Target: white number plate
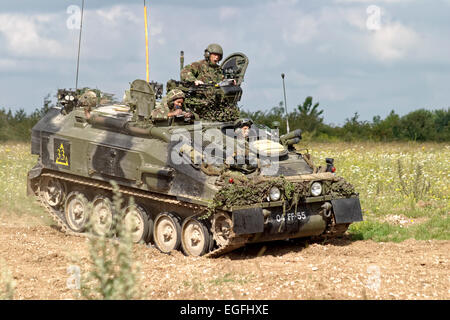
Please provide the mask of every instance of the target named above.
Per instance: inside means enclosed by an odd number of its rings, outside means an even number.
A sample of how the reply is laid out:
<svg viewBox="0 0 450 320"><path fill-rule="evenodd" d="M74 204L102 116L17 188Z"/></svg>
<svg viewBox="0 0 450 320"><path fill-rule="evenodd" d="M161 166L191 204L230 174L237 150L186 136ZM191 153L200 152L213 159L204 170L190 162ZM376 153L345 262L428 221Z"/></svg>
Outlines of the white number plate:
<svg viewBox="0 0 450 320"><path fill-rule="evenodd" d="M297 220L302 221L300 220L305 220L307 217L305 213L306 212L299 212L295 213L291 212L292 213L286 213L285 215L281 214L278 214L274 217L277 222L279 223L287 221L289 222Z"/></svg>

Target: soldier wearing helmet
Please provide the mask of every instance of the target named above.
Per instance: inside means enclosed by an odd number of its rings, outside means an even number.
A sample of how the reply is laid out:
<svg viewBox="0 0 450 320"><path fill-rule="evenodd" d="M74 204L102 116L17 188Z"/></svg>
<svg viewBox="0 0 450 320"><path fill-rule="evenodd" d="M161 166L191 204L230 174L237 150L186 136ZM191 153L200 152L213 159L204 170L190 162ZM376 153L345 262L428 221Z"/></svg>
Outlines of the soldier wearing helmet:
<svg viewBox="0 0 450 320"><path fill-rule="evenodd" d="M85 117L89 120L91 115L90 113L92 109L96 106L98 101L96 93L93 91L89 90L82 94L78 100L79 101L79 105L84 108Z"/></svg>
<svg viewBox="0 0 450 320"><path fill-rule="evenodd" d="M250 127L252 126L253 122L251 119L245 118L243 119L239 119L234 122L234 127L235 133L238 138L241 138L248 139L249 135Z"/></svg>
<svg viewBox="0 0 450 320"><path fill-rule="evenodd" d="M223 56L223 51L221 46L217 44L210 44L205 50L204 55L205 59L193 63L184 67L181 73L181 80L187 82L193 82L197 85L204 84L214 84L218 83L224 79L224 76L220 67L218 64Z"/></svg>
<svg viewBox="0 0 450 320"><path fill-rule="evenodd" d="M234 150L233 154L227 157L225 162L232 168L245 172L249 173L255 171L257 167L257 161L255 157L250 154L250 148L249 144L250 136L250 130L253 123L251 119L246 118L242 119L239 119L234 122L234 134L235 138L234 145Z"/></svg>
<svg viewBox="0 0 450 320"><path fill-rule="evenodd" d="M156 106L151 115L154 121L162 120L166 120L173 117L177 117L182 116L185 118L192 118L192 113L184 111L183 107L185 95L181 90L177 89L172 89L167 95L160 104Z"/></svg>

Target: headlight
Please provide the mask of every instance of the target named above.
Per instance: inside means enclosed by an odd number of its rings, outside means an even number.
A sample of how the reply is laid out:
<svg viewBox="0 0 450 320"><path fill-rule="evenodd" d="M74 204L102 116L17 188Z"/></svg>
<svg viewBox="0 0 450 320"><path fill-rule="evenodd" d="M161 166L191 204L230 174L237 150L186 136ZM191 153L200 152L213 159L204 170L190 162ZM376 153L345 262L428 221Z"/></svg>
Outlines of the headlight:
<svg viewBox="0 0 450 320"><path fill-rule="evenodd" d="M320 182L313 182L311 186L311 195L313 196L317 196L321 195L322 191L322 186Z"/></svg>
<svg viewBox="0 0 450 320"><path fill-rule="evenodd" d="M269 196L270 200L273 201L278 201L280 199L281 195L280 191L277 187L273 187L270 189Z"/></svg>

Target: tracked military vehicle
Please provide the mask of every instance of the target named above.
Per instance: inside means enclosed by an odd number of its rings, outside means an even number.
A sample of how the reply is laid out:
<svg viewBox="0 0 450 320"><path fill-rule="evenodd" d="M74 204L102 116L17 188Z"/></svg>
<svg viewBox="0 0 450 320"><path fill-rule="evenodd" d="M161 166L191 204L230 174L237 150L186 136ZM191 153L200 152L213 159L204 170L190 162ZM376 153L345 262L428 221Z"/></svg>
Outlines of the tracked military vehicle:
<svg viewBox="0 0 450 320"><path fill-rule="evenodd" d="M134 242L152 243L163 252L182 249L185 254L195 256L218 256L249 243L318 236L333 237L343 234L352 222L362 220L359 198L352 186L342 178L335 175L333 160L329 158L322 167L314 164L309 153L293 148L301 139L300 129L280 137L275 131L243 119L215 122L198 116L189 119L177 117L162 121L153 121L151 113L158 102L162 87L142 80L136 80L131 83L125 104L99 105L94 101L92 110L86 111L86 102L96 98L88 95L77 96L71 91L59 91L59 105L51 109L32 129L31 153L39 156L37 164L28 172L28 194L36 197L64 232L80 235L85 234L88 219L93 222L92 232L102 236L110 230L115 212L111 203L112 193L111 180L116 181L124 197L133 197L135 204L123 208L125 220L131 227ZM223 61L222 67L230 80L206 89L215 91L219 108L239 101L242 91L240 87L248 62L247 56L235 53ZM196 90L204 90L174 81L169 81L168 87L182 88L188 96Z"/></svg>

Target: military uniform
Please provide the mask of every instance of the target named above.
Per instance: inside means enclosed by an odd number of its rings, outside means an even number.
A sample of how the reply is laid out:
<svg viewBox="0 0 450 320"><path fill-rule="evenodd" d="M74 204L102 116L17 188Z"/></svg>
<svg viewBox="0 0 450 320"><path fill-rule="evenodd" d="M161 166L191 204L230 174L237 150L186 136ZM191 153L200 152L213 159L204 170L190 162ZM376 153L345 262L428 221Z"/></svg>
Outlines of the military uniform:
<svg viewBox="0 0 450 320"><path fill-rule="evenodd" d="M185 100L185 96L184 94L181 90L177 89L173 89L168 93L166 97L163 98L161 102L157 103L151 114L152 120L157 121L165 120L169 119L169 115L168 117L169 112L173 111L173 101L174 101L181 98Z"/></svg>
<svg viewBox="0 0 450 320"><path fill-rule="evenodd" d="M200 60L184 67L181 73L181 80L185 82L193 82L199 80L207 84L211 83L215 84L218 83L224 79L224 75L223 75L221 67L218 65L213 64L206 60Z"/></svg>
<svg viewBox="0 0 450 320"><path fill-rule="evenodd" d="M166 101L162 102L157 103L155 107L152 111L151 115L152 119L158 121L163 120L167 120L168 118L168 114L170 111Z"/></svg>
<svg viewBox="0 0 450 320"><path fill-rule="evenodd" d="M198 86L196 90L186 98L186 105L197 114L201 119L213 121L232 121L239 118L239 110L236 105L231 105L225 102L223 92L218 88L211 86ZM193 63L185 67L181 72L181 80L185 82L190 82L201 81L205 84L216 84L222 81L225 77L220 66L212 62L209 55L214 54L219 55L221 60L223 55L223 51L220 45L216 44L210 44L205 50L205 59Z"/></svg>

